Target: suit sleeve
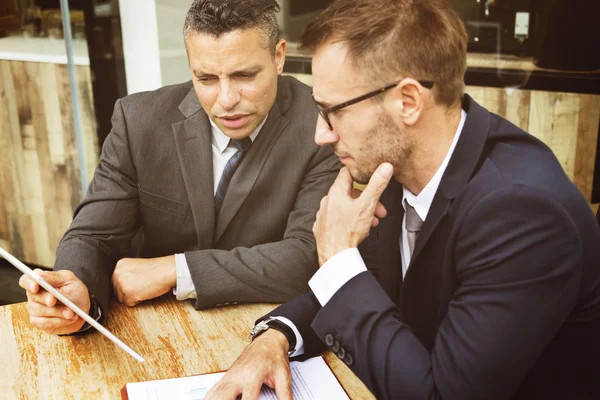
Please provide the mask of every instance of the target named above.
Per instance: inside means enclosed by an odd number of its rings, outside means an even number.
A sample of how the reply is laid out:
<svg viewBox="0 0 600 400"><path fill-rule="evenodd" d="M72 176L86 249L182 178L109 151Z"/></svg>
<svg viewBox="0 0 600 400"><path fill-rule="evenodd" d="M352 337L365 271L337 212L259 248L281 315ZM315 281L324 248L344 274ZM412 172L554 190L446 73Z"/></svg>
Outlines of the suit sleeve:
<svg viewBox="0 0 600 400"><path fill-rule="evenodd" d="M312 229L321 200L327 193L339 171L340 165L330 146L319 148L308 165L292 210L288 218L282 240L255 246L250 248L240 247L228 251L215 249L202 250L185 253L197 293L196 308L201 309L228 302L284 302L308 290L307 282L318 267L316 248Z"/></svg>
<svg viewBox="0 0 600 400"><path fill-rule="evenodd" d="M111 291L111 278L117 260L128 255L131 241L139 227L139 216L137 182L136 172L130 156L129 143L126 123L120 99L115 105L112 121L112 130L105 141L99 163L84 200L76 209L72 223L59 244L54 270L71 270L87 286L89 291L96 295L105 314L108 309L108 304Z"/></svg>
<svg viewBox="0 0 600 400"><path fill-rule="evenodd" d="M472 208L464 219L454 245L457 287L440 327L432 351L427 350L402 319L396 306L370 274L362 273L347 283L317 314L312 323L313 330L322 340L330 333L354 359L353 371L378 398L479 399L504 399L512 395L542 352L556 334L574 306L581 277L581 258L580 241L573 223L566 211L551 199L524 187L516 186L489 193Z"/></svg>

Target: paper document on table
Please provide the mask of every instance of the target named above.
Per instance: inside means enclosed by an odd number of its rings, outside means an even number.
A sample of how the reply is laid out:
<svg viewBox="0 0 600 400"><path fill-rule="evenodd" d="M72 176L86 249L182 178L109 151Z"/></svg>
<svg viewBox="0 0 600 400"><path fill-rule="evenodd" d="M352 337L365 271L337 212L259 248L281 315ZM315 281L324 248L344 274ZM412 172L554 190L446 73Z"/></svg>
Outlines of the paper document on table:
<svg viewBox="0 0 600 400"><path fill-rule="evenodd" d="M294 400L349 400L348 396L321 356L308 359L303 362L290 362L292 376L292 388ZM210 389L224 376L226 372L223 372L180 378L126 384L127 396L129 400L157 400L170 399L193 400L203 400ZM267 387L263 387L259 400L277 400L275 392Z"/></svg>

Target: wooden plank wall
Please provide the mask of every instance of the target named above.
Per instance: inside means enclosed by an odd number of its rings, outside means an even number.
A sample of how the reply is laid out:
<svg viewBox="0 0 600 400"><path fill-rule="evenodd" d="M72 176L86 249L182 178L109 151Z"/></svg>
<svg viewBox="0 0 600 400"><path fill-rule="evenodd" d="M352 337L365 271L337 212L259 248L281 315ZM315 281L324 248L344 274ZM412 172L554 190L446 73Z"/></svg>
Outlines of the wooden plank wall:
<svg viewBox="0 0 600 400"><path fill-rule="evenodd" d="M573 181L596 212L598 205L591 205L591 200L600 118L600 95L596 95L539 91L471 86L467 86L465 91L479 103L489 110L506 118L516 125L540 139L550 147L558 159L566 173Z"/></svg>
<svg viewBox="0 0 600 400"><path fill-rule="evenodd" d="M70 223L74 209L82 198L77 150L75 138L67 65L0 60L0 245L25 262L50 267L54 264L56 246ZM81 107L87 168L89 181L98 162L98 147L89 66L77 66L77 83Z"/></svg>

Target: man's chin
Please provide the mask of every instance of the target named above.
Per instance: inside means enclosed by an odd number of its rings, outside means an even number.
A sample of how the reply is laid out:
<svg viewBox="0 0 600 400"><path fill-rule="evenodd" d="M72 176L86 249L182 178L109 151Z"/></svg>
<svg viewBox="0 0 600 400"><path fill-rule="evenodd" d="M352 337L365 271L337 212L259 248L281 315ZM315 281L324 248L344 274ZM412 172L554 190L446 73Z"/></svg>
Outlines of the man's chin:
<svg viewBox="0 0 600 400"><path fill-rule="evenodd" d="M238 129L229 128L220 124L217 124L220 130L227 136L233 139L242 139L249 136L256 128L249 125L243 127Z"/></svg>
<svg viewBox="0 0 600 400"><path fill-rule="evenodd" d="M351 170L349 167L349 171L352 177L353 181L361 185L367 185L369 181L372 174L368 175L361 171L352 168Z"/></svg>

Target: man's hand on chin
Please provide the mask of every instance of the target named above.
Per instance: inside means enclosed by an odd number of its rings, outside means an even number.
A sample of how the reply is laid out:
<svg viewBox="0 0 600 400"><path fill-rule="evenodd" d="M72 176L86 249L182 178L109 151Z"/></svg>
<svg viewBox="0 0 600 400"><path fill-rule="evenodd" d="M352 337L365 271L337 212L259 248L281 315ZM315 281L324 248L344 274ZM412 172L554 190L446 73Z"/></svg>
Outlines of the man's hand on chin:
<svg viewBox="0 0 600 400"><path fill-rule="evenodd" d="M319 260L321 266L336 254L346 249L357 247L369 234L370 229L378 225L380 219L386 217L387 211L379 200L393 175L393 166L388 163L383 163L376 170L362 193L353 188L353 181L350 173L346 167L342 168L336 180L325 197L321 200L320 209L317 214L313 228L313 232L316 241Z"/></svg>
<svg viewBox="0 0 600 400"><path fill-rule="evenodd" d="M166 293L176 285L177 280L175 255L147 259L133 258L126 258L119 260L115 268L112 278L112 283L115 294L119 302L131 307L136 305L143 301L158 297Z"/></svg>

